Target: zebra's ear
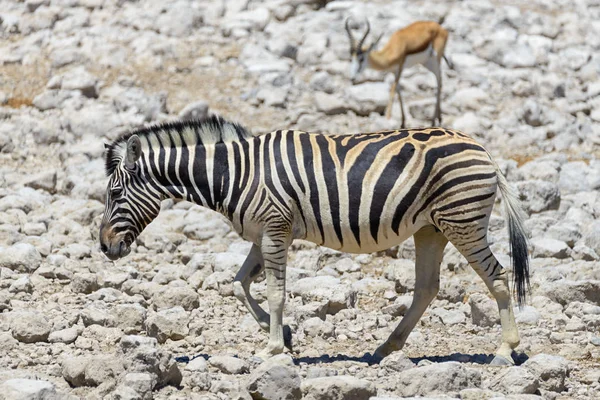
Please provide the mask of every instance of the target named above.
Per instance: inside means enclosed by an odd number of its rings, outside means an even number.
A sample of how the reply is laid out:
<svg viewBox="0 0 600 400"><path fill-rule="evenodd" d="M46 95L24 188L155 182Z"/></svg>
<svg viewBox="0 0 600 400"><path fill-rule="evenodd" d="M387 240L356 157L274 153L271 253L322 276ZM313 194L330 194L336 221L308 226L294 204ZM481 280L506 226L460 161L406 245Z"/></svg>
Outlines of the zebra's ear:
<svg viewBox="0 0 600 400"><path fill-rule="evenodd" d="M137 161L138 161L141 155L141 143L139 138L137 135L133 135L128 139L127 144L127 148L125 160L125 167L132 169Z"/></svg>

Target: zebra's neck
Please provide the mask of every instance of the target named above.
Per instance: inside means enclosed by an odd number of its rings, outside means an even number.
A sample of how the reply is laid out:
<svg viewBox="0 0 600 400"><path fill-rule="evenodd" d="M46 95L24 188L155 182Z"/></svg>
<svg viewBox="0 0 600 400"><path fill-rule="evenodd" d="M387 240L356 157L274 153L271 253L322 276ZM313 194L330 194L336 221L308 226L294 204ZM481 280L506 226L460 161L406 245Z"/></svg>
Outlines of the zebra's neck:
<svg viewBox="0 0 600 400"><path fill-rule="evenodd" d="M142 157L140 163L148 184L148 189L160 193L164 198L184 199L214 210L229 216L228 197L231 197L230 186L233 179L230 175L236 161L235 157L248 148L248 143L252 136L241 126L219 119L213 119L206 121L161 125L138 133L142 144Z"/></svg>

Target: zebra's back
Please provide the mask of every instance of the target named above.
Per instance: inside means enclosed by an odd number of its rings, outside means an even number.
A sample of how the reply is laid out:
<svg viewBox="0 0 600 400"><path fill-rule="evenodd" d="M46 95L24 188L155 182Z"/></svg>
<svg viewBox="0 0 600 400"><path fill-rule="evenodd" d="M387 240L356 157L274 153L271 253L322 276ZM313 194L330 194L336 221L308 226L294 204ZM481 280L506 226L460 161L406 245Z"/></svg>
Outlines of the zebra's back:
<svg viewBox="0 0 600 400"><path fill-rule="evenodd" d="M462 133L445 129L435 129L404 130L353 135L328 135L295 131L278 131L258 137L264 154L269 155L264 177L268 188L291 209L295 237L306 239L325 246L344 251L361 253L382 250L402 242L425 225L431 224L451 231L457 223L464 229L470 218L474 222L489 218L496 190L496 169L484 148Z"/></svg>

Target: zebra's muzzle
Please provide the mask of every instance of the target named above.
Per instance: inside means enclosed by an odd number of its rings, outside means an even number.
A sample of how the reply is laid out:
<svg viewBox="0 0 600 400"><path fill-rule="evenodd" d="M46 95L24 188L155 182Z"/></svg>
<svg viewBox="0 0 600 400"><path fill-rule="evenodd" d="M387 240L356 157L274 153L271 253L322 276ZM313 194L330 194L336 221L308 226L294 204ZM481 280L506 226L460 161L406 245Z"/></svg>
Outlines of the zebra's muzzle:
<svg viewBox="0 0 600 400"><path fill-rule="evenodd" d="M120 258L127 256L131 250L124 240L117 242L119 243L107 245L101 243L101 250L110 260L114 261Z"/></svg>

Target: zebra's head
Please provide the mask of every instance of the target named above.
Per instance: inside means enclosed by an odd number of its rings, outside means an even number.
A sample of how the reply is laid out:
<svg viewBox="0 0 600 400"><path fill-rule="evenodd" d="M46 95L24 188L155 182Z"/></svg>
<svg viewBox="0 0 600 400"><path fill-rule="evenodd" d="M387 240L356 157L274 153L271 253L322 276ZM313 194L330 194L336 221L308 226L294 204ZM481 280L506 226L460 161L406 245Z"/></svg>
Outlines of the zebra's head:
<svg viewBox="0 0 600 400"><path fill-rule="evenodd" d="M159 213L162 195L150 189L147 180L138 161L142 154L141 142L137 135L132 135L126 141L118 140L107 148L106 163L109 180L107 188L104 215L100 228L100 249L111 261L129 255L131 244L142 231Z"/></svg>

